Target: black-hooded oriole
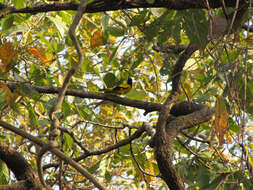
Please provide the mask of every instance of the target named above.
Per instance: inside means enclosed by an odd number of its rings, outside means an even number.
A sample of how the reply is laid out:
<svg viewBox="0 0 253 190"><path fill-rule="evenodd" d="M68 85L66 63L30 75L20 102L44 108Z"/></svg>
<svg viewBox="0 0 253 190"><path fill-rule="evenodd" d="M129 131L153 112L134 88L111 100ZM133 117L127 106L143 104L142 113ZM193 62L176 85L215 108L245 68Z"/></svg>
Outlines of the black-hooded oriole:
<svg viewBox="0 0 253 190"><path fill-rule="evenodd" d="M127 83L125 84L121 84L117 86L112 88L102 89L99 91L104 91L105 93L109 93L119 95L125 94L129 92L131 90L132 86L132 78L129 77Z"/></svg>

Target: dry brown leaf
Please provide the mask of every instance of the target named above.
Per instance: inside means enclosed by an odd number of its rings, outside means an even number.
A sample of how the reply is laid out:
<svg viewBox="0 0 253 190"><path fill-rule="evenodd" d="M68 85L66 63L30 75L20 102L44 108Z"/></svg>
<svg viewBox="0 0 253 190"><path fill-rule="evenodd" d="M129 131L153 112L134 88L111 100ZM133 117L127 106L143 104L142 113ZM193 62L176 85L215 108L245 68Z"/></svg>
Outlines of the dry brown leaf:
<svg viewBox="0 0 253 190"><path fill-rule="evenodd" d="M14 48L12 43L10 42L9 42L2 44L0 47L0 60L1 58L0 68L3 72L7 72L11 69L11 65L13 65L13 61L14 63L17 58L17 54L18 55L16 50Z"/></svg>
<svg viewBox="0 0 253 190"><path fill-rule="evenodd" d="M30 53L36 56L47 66L48 66L52 63L52 59L48 58L47 56L43 54L43 50L42 49L34 48L30 48L29 51Z"/></svg>
<svg viewBox="0 0 253 190"><path fill-rule="evenodd" d="M98 31L95 31L97 32L94 32L90 40L90 47L93 48L97 47L103 44L102 36L103 36L102 32Z"/></svg>
<svg viewBox="0 0 253 190"><path fill-rule="evenodd" d="M12 93L8 86L5 84L1 82L0 83L0 87L6 95L6 101L9 106L10 106L13 101L15 101L15 99L19 96L21 95L17 93Z"/></svg>

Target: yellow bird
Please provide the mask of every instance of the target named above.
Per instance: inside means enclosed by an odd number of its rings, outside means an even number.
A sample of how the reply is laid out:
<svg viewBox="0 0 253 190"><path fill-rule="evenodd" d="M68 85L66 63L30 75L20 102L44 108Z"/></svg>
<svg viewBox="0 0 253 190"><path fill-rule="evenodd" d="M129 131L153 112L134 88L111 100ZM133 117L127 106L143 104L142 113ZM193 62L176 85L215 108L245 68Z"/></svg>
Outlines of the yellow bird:
<svg viewBox="0 0 253 190"><path fill-rule="evenodd" d="M98 91L104 91L105 93L109 93L119 95L125 94L129 92L131 90L132 86L132 78L129 77L127 83L125 84L121 84L115 87L112 88L102 89Z"/></svg>

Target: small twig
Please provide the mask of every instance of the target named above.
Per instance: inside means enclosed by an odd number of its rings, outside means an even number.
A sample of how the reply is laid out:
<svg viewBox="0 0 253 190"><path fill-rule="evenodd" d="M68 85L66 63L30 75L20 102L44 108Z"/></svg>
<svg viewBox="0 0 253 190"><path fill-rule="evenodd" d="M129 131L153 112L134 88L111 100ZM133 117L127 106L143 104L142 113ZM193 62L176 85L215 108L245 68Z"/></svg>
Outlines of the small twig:
<svg viewBox="0 0 253 190"><path fill-rule="evenodd" d="M100 155L106 153L119 148L128 144L135 139L139 138L142 134L143 133L148 130L147 129L148 127L146 123L144 123L143 126L139 127L134 134L130 136L126 139L119 141L115 144L109 146L103 149L95 151L89 151L82 155L74 159L77 162L84 159L85 158L89 157L87 156ZM57 163L53 163L55 164L49 164L43 167L45 169L52 167L57 167L60 165Z"/></svg>
<svg viewBox="0 0 253 190"><path fill-rule="evenodd" d="M210 141L204 140L197 138L196 138L193 136L191 136L182 131L181 132L182 134L188 138L189 138L198 142L210 144Z"/></svg>
<svg viewBox="0 0 253 190"><path fill-rule="evenodd" d="M155 74L156 89L156 94L158 101L159 103L160 101L159 91L158 84L158 77L159 79L155 64L154 63L154 62L150 56L145 53L146 55L149 59L151 63L153 70Z"/></svg>
<svg viewBox="0 0 253 190"><path fill-rule="evenodd" d="M130 16L126 11L127 10L122 10L123 14L124 13L132 22L133 20ZM144 28L141 26L137 25L138 29L144 34Z"/></svg>
<svg viewBox="0 0 253 190"><path fill-rule="evenodd" d="M187 99L187 101L191 101L192 96L191 98L190 98L187 93L185 89L181 83L181 87Z"/></svg>
<svg viewBox="0 0 253 190"><path fill-rule="evenodd" d="M226 10L226 6L224 0L222 0L222 10L224 14L227 21L229 20L228 15Z"/></svg>
<svg viewBox="0 0 253 190"><path fill-rule="evenodd" d="M145 174L146 175L153 177L161 177L159 176L153 175L144 171L140 165L134 153L133 154L132 142L130 142L129 146L130 144L130 151L131 155L133 158L138 168L143 175L143 177L146 183L148 184L146 180ZM130 128L129 135L131 135L131 130Z"/></svg>
<svg viewBox="0 0 253 190"><path fill-rule="evenodd" d="M240 144L240 146L241 146L243 151L242 151L246 161L246 165L248 169L250 176L252 183L253 181L253 167L250 161L249 155L248 154L248 150L246 149L244 144Z"/></svg>
<svg viewBox="0 0 253 190"><path fill-rule="evenodd" d="M99 123L98 123L91 121L86 120L82 120L83 122L91 124L98 126L99 126L110 129L124 129L125 127L124 126L120 127L114 127L106 125Z"/></svg>
<svg viewBox="0 0 253 190"><path fill-rule="evenodd" d="M52 188L45 183L43 176L42 162L43 154L44 156L46 152L53 148L54 145L53 145L49 143L44 145L43 146L37 155L36 162L38 170L38 174L41 184L47 189L51 190Z"/></svg>
<svg viewBox="0 0 253 190"><path fill-rule="evenodd" d="M232 19L230 23L229 29L227 34L230 35L232 31L233 27L237 14L239 6L239 0L236 0L236 4Z"/></svg>
<svg viewBox="0 0 253 190"><path fill-rule="evenodd" d="M71 137L74 141L85 153L89 153L89 150L86 149L86 147L84 147L80 141L76 139L78 138L75 137L75 134L67 129L63 127L61 127L60 130L66 133L71 136Z"/></svg>
<svg viewBox="0 0 253 190"><path fill-rule="evenodd" d="M142 126L137 130L136 131L133 135L130 136L126 139L119 141L118 142L118 143L111 145L101 150L93 151L91 151L82 155L75 159L75 161L79 161L89 156L96 155L100 155L111 151L119 148L120 147L128 144L135 139L140 137L141 136L144 131L145 133L145 127L144 125Z"/></svg>
<svg viewBox="0 0 253 190"><path fill-rule="evenodd" d="M177 141L179 142L182 147L183 147L197 158L198 161L207 168L210 169L210 167L209 166L205 164L205 160L202 158L196 153L192 150L186 145L185 146L185 142L184 144L179 137L176 137Z"/></svg>

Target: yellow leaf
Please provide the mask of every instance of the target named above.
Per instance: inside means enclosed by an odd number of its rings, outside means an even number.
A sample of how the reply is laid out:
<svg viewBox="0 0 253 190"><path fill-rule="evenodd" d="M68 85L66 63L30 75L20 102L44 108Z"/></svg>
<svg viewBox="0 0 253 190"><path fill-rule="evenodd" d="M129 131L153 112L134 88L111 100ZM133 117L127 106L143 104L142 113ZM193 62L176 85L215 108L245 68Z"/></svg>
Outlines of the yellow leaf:
<svg viewBox="0 0 253 190"><path fill-rule="evenodd" d="M246 130L245 132L248 133L246 132L253 131L253 126L251 126L249 125Z"/></svg>
<svg viewBox="0 0 253 190"><path fill-rule="evenodd" d="M227 132L228 120L228 114L227 112L224 98L222 96L218 96L216 100L216 105L215 122L214 120L215 127L215 131L217 136L219 140L219 144L222 145L224 144L224 136Z"/></svg>
<svg viewBox="0 0 253 190"><path fill-rule="evenodd" d="M18 145L20 145L22 143L23 139L23 137L18 135L17 134L15 143Z"/></svg>
<svg viewBox="0 0 253 190"><path fill-rule="evenodd" d="M154 175L154 170L153 165L151 160L147 160L149 169L149 173L152 175ZM149 176L151 182L152 180L153 182L154 178L153 176Z"/></svg>
<svg viewBox="0 0 253 190"><path fill-rule="evenodd" d="M65 79L64 76L60 75L58 75L58 79L60 84L63 85L64 79Z"/></svg>

